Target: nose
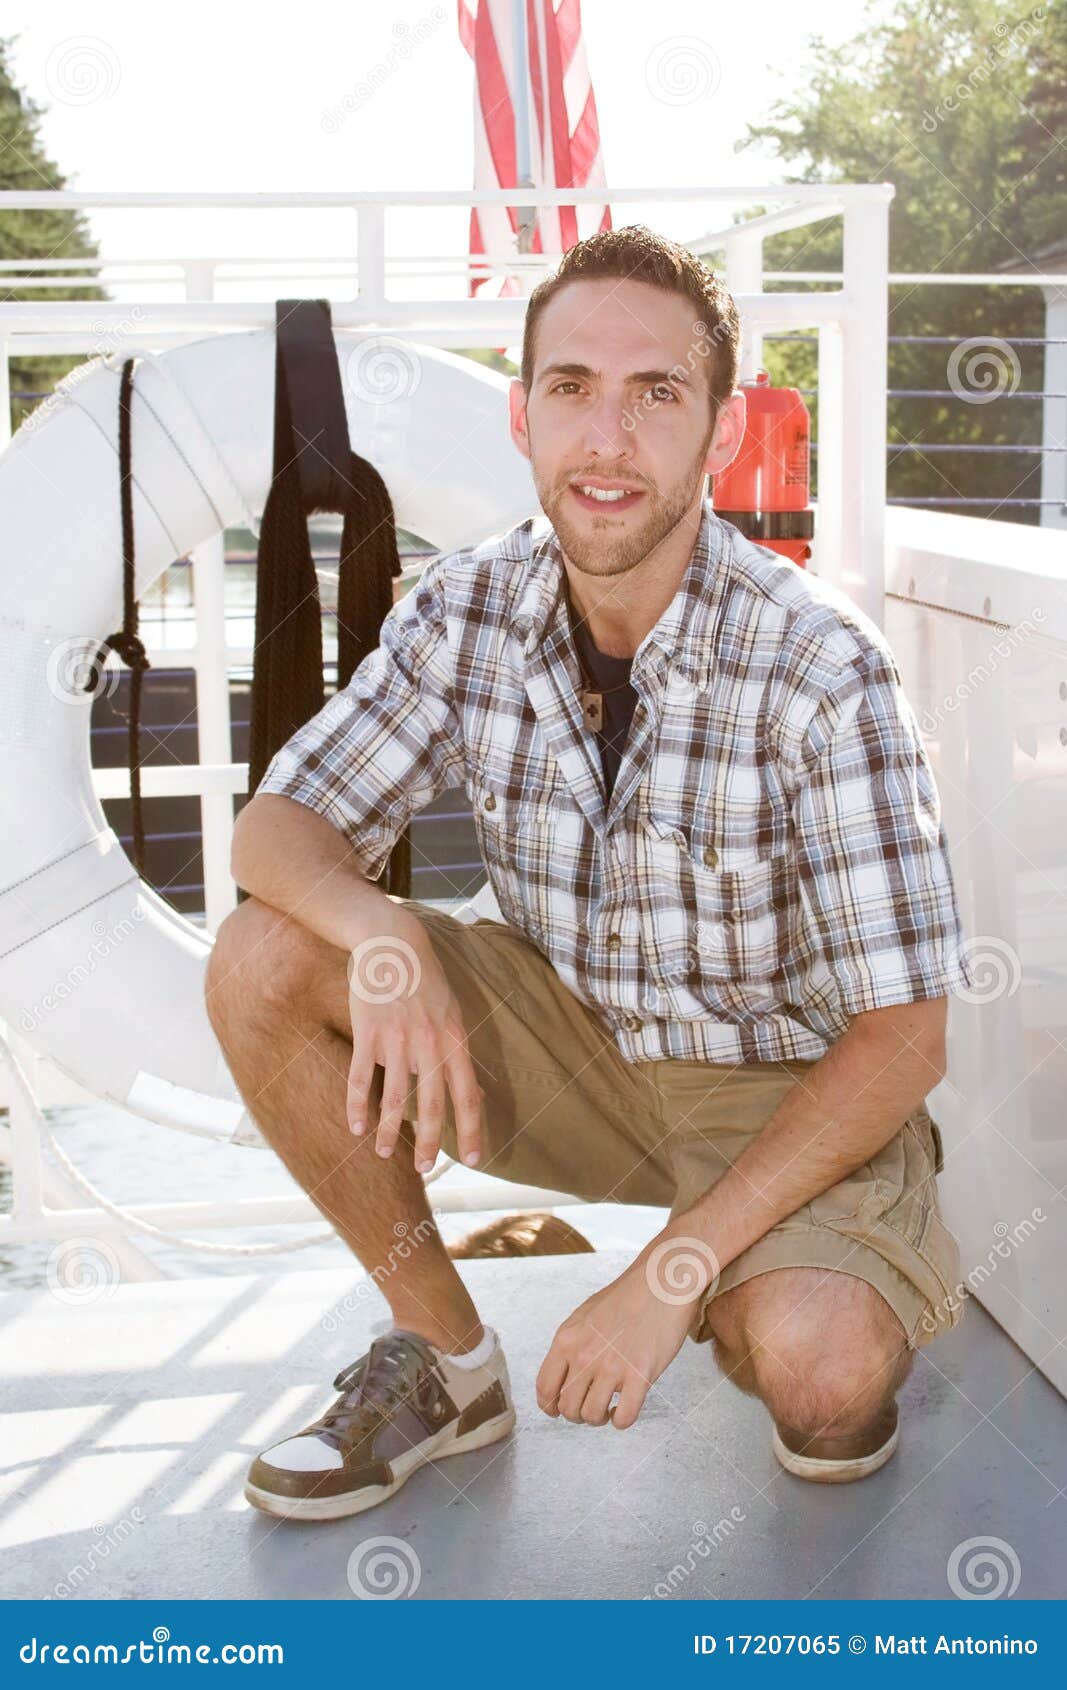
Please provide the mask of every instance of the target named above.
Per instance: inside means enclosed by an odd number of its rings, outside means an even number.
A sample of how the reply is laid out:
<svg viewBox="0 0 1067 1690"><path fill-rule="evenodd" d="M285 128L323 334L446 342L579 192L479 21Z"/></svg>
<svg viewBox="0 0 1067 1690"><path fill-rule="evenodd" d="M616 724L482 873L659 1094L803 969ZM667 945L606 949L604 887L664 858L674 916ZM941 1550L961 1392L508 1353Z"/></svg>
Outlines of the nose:
<svg viewBox="0 0 1067 1690"><path fill-rule="evenodd" d="M613 394L603 393L586 413L583 443L590 465L595 459L601 464L610 463L621 467L619 473L627 473L635 442L634 420L624 392ZM601 473L610 474L610 470L602 468Z"/></svg>

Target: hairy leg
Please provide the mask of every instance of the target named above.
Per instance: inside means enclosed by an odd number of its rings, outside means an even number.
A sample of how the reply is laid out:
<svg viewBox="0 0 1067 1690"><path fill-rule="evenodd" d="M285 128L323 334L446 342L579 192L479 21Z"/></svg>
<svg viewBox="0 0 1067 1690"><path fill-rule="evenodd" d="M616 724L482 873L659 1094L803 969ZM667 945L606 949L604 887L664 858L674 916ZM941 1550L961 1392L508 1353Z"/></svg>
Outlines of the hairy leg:
<svg viewBox="0 0 1067 1690"><path fill-rule="evenodd" d="M901 1324L884 1298L866 1282L846 1272L807 1268L785 1268L758 1275L714 1299L707 1310L719 1365L739 1388L760 1398L773 1416L784 1442L795 1452L826 1459L846 1459L870 1453L882 1446L896 1422L895 1396L914 1360Z"/></svg>
<svg viewBox="0 0 1067 1690"><path fill-rule="evenodd" d="M452 1352L472 1349L484 1334L477 1311L440 1237L413 1161L413 1140L408 1123L403 1123L404 1144L387 1160L376 1155L374 1143L382 1070L363 1138L354 1137L347 1126L346 1093L352 1046L346 953L258 899L248 898L221 924L209 962L206 986L206 1009L241 1095L272 1148L371 1274L388 1301L394 1321Z"/></svg>

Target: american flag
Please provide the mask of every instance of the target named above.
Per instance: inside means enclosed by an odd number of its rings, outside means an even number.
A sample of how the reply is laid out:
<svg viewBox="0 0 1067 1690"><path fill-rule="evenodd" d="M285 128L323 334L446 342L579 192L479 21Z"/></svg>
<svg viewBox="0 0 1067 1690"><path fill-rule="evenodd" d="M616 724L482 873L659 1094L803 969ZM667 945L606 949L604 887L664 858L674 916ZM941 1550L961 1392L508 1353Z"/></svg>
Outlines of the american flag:
<svg viewBox="0 0 1067 1690"><path fill-rule="evenodd" d="M606 187L596 107L582 34L580 0L518 0L525 5L525 53L517 24L515 0L457 0L460 39L476 64L474 188L517 187L522 145L516 134L516 110L527 112L529 176L535 187ZM507 261L520 251L561 255L579 240L612 226L609 205L543 207L521 241L518 208L504 205L471 208L470 251L472 260L490 259L495 273L470 278L469 295L483 288L488 296L509 297L523 292Z"/></svg>

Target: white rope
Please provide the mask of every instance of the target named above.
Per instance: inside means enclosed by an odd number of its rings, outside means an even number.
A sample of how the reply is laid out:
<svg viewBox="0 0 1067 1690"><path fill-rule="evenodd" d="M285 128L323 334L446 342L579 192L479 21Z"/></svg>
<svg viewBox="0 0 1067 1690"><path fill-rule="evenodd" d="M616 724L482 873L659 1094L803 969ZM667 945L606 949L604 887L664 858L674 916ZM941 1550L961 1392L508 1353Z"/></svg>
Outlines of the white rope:
<svg viewBox="0 0 1067 1690"><path fill-rule="evenodd" d="M20 1088L45 1140L73 1183L86 1193L99 1207L129 1227L191 1251L242 1257L262 1256L307 1248L338 1239L339 1234L331 1227L295 1240L263 1244L234 1244L186 1237L150 1222L106 1197L76 1166L58 1142L14 1051L6 1039L0 1037L0 1045L16 1084ZM424 1183L428 1184L439 1178L454 1163L446 1155L442 1166L424 1177Z"/></svg>

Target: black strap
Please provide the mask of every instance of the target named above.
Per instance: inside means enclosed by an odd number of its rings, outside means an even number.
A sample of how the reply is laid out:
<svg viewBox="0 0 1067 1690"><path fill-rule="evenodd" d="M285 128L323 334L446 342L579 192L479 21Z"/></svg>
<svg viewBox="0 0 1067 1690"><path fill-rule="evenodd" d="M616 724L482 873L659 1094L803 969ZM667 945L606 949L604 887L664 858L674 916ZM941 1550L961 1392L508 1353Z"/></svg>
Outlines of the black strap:
<svg viewBox="0 0 1067 1690"><path fill-rule="evenodd" d="M343 392L332 327L330 305L327 299L289 299L276 301L276 384L273 477L278 478L296 451L302 505L305 511L343 509L351 453Z"/></svg>
<svg viewBox="0 0 1067 1690"><path fill-rule="evenodd" d="M765 512L716 509L716 515L735 526L749 539L811 539L814 535L814 514L812 510Z"/></svg>
<svg viewBox="0 0 1067 1690"><path fill-rule="evenodd" d="M133 860L139 875L144 878L144 832L140 770L139 739L143 672L151 667L138 631L139 609L135 594L135 549L132 486L131 407L135 359L129 358L123 365L119 394L119 415L118 438L123 570L123 627L104 640L91 667L85 691L96 692L99 684L99 671L109 650L114 650L130 669L128 716L128 758L133 840Z"/></svg>
<svg viewBox="0 0 1067 1690"><path fill-rule="evenodd" d="M352 451L328 300L280 300L275 304L277 329L273 481L262 516L257 562L255 638L249 744L249 795L254 795L272 757L324 704L322 621L318 582L308 534L308 517L314 510L344 513L338 569L338 691L347 684L355 668L379 643L381 623L393 604L393 580L401 574L393 510L386 485L372 463ZM410 897L410 837L407 829L398 838L385 869L383 890Z"/></svg>

